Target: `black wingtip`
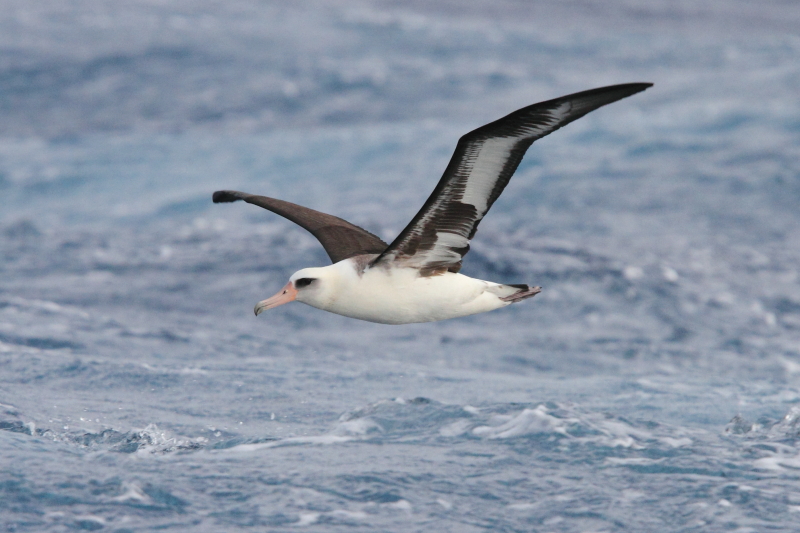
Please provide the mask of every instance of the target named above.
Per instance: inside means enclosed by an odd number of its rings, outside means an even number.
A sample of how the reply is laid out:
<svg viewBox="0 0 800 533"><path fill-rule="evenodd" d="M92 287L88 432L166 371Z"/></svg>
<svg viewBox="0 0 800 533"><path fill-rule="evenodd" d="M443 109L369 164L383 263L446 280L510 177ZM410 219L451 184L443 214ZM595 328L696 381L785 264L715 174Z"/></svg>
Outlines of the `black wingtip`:
<svg viewBox="0 0 800 533"><path fill-rule="evenodd" d="M556 99L554 100L571 99L579 96L588 97L614 95L617 100L643 91L653 86L653 83L647 82L635 82L601 87L579 92Z"/></svg>
<svg viewBox="0 0 800 533"><path fill-rule="evenodd" d="M522 109L514 113L550 106L557 105L568 102L573 106L567 117L558 124L559 128L601 107L641 92L653 86L650 82L639 82L637 83L627 83L596 88L568 95Z"/></svg>
<svg viewBox="0 0 800 533"><path fill-rule="evenodd" d="M637 92L639 92L647 89L653 86L654 84L650 82L638 82L629 84L633 87L637 88Z"/></svg>
<svg viewBox="0 0 800 533"><path fill-rule="evenodd" d="M588 96L596 94L597 95L608 94L625 95L617 97L620 99L643 91L653 86L653 83L647 82L635 82L602 87L578 93L568 96L576 96L582 94Z"/></svg>
<svg viewBox="0 0 800 533"><path fill-rule="evenodd" d="M239 192L223 190L214 192L212 198L213 203L223 203L234 202L242 199Z"/></svg>
<svg viewBox="0 0 800 533"><path fill-rule="evenodd" d="M630 90L626 91L631 95L641 92L653 86L653 83L647 82L639 82L635 83L632 83L621 85L620 88L626 87Z"/></svg>

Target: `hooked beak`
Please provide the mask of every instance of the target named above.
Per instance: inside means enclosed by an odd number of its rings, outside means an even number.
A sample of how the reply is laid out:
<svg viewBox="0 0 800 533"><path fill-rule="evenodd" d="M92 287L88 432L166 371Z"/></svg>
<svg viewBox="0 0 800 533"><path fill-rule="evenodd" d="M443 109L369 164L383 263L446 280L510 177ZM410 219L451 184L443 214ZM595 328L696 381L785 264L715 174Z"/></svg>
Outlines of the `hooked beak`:
<svg viewBox="0 0 800 533"><path fill-rule="evenodd" d="M290 302L295 300L297 293L297 291L291 281L275 295L258 303L255 307L254 311L256 316L264 311Z"/></svg>

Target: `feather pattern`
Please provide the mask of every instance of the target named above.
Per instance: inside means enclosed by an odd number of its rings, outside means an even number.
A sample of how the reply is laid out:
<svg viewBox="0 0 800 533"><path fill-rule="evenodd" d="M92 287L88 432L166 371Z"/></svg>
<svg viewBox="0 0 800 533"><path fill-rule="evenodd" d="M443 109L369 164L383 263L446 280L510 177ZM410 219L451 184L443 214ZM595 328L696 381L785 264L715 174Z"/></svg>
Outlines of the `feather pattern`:
<svg viewBox="0 0 800 533"><path fill-rule="evenodd" d="M304 228L316 237L328 254L333 263L356 256L367 254L380 254L388 245L375 235L343 219L288 202L272 198L235 191L215 191L212 198L214 203L229 202L240 200L256 205L282 216Z"/></svg>
<svg viewBox="0 0 800 533"><path fill-rule="evenodd" d="M393 242L373 261L373 265L395 266L417 268L422 276L436 275L447 271L458 272L463 257L469 250L469 242L475 234L479 223L502 192L519 165L525 153L533 142L600 107L644 90L652 85L648 83L633 83L606 87L580 92L526 107L468 133L461 138L443 175L433 192L418 213Z"/></svg>

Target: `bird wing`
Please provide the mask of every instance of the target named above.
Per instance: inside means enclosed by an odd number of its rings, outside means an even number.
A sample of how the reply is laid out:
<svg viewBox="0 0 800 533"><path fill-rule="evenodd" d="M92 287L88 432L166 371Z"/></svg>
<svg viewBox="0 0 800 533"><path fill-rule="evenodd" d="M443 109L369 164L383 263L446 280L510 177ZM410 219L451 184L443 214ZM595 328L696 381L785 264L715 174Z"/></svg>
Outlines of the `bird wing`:
<svg viewBox="0 0 800 533"><path fill-rule="evenodd" d="M386 249L387 244L378 237L363 229L340 218L292 203L272 198L235 191L224 190L214 192L212 198L214 203L232 202L240 200L259 206L283 217L304 228L317 238L329 256L333 263L358 255L367 254L379 254Z"/></svg>
<svg viewBox="0 0 800 533"><path fill-rule="evenodd" d="M460 138L454 153L440 181L421 209L394 241L371 264L392 264L405 267L418 268L424 277L448 271L458 272L463 257L469 250L469 242L473 237L481 220L502 192L517 168L525 153L533 142L600 107L644 90L653 84L647 83L631 83L588 90L528 106L470 132Z"/></svg>

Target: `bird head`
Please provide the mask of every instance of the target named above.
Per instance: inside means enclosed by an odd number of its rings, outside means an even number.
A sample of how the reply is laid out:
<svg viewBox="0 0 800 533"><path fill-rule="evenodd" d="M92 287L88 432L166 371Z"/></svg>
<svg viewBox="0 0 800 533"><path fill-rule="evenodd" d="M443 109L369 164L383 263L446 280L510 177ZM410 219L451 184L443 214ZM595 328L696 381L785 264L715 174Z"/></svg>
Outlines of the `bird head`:
<svg viewBox="0 0 800 533"><path fill-rule="evenodd" d="M264 311L296 300L313 306L318 307L325 301L329 299L332 288L332 273L328 267L321 268L308 268L298 271L291 276L289 282L277 293L271 297L260 302L255 307L254 311L257 316Z"/></svg>

